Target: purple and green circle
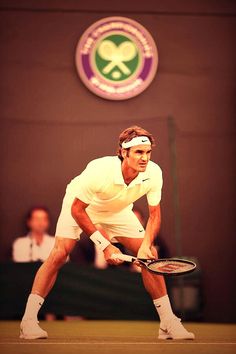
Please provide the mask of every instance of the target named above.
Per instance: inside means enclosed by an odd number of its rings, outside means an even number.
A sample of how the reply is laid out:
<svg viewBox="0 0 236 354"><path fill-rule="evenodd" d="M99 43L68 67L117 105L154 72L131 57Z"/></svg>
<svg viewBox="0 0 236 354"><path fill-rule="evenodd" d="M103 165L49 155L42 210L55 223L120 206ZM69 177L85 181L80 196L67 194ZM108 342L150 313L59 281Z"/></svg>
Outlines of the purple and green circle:
<svg viewBox="0 0 236 354"><path fill-rule="evenodd" d="M82 36L77 46L76 53L76 66L80 77L84 84L95 94L106 99L115 100L124 100L136 96L145 90L149 86L156 74L158 61L158 55L155 43L149 32L141 25L135 21L124 17L110 17L98 21L88 28Z"/></svg>

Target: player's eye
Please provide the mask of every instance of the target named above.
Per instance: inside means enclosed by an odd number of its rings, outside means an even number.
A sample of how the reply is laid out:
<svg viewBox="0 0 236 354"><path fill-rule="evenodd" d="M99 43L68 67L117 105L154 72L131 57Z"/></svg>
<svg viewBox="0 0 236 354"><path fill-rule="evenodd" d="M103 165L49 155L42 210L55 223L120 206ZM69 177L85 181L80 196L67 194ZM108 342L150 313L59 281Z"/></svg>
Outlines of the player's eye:
<svg viewBox="0 0 236 354"><path fill-rule="evenodd" d="M136 150L133 152L137 155L146 155L144 154L149 155L151 154L151 150L147 151L140 150Z"/></svg>

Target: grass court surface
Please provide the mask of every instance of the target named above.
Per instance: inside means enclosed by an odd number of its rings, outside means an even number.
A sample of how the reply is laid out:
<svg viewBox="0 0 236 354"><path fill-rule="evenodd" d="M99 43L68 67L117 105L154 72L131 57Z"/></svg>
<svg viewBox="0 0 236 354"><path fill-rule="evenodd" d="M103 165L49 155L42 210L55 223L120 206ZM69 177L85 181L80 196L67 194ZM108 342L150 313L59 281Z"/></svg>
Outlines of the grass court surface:
<svg viewBox="0 0 236 354"><path fill-rule="evenodd" d="M191 354L231 354L236 353L236 325L224 324L212 324L186 323L186 328L195 333L196 339L193 341L171 340L165 341L157 340L159 324L158 322L134 321L79 321L67 322L63 321L47 322L40 322L41 327L48 331L49 338L42 340L19 340L19 321L0 321L0 354L76 354L106 354L110 353L115 354L168 354L172 353Z"/></svg>

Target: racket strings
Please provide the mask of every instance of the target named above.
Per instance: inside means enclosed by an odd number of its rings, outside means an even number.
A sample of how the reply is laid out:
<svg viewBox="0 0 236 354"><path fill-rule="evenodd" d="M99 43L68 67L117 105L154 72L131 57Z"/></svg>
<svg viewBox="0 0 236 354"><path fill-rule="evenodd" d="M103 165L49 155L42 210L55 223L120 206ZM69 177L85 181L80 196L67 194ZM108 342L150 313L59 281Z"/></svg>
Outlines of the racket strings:
<svg viewBox="0 0 236 354"><path fill-rule="evenodd" d="M160 261L156 262L152 262L152 263L148 265L148 268L153 271L167 273L171 274L176 273L181 273L190 271L194 269L196 267L191 263L184 263L177 261L165 261L161 262Z"/></svg>

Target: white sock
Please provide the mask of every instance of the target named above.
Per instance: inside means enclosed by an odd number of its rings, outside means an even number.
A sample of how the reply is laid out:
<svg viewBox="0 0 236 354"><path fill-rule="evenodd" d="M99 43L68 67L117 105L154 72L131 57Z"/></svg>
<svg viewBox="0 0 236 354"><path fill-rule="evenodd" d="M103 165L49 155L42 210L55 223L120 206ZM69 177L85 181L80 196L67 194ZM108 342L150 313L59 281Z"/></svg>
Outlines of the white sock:
<svg viewBox="0 0 236 354"><path fill-rule="evenodd" d="M30 319L38 321L37 316L39 311L44 301L44 299L40 296L36 294L30 294L28 298L24 315L22 319L22 320L26 320Z"/></svg>
<svg viewBox="0 0 236 354"><path fill-rule="evenodd" d="M167 319L167 321L172 317L174 316L171 306L170 301L168 295L163 296L163 297L156 299L153 300L154 306L155 306L159 316L161 322L165 322Z"/></svg>

